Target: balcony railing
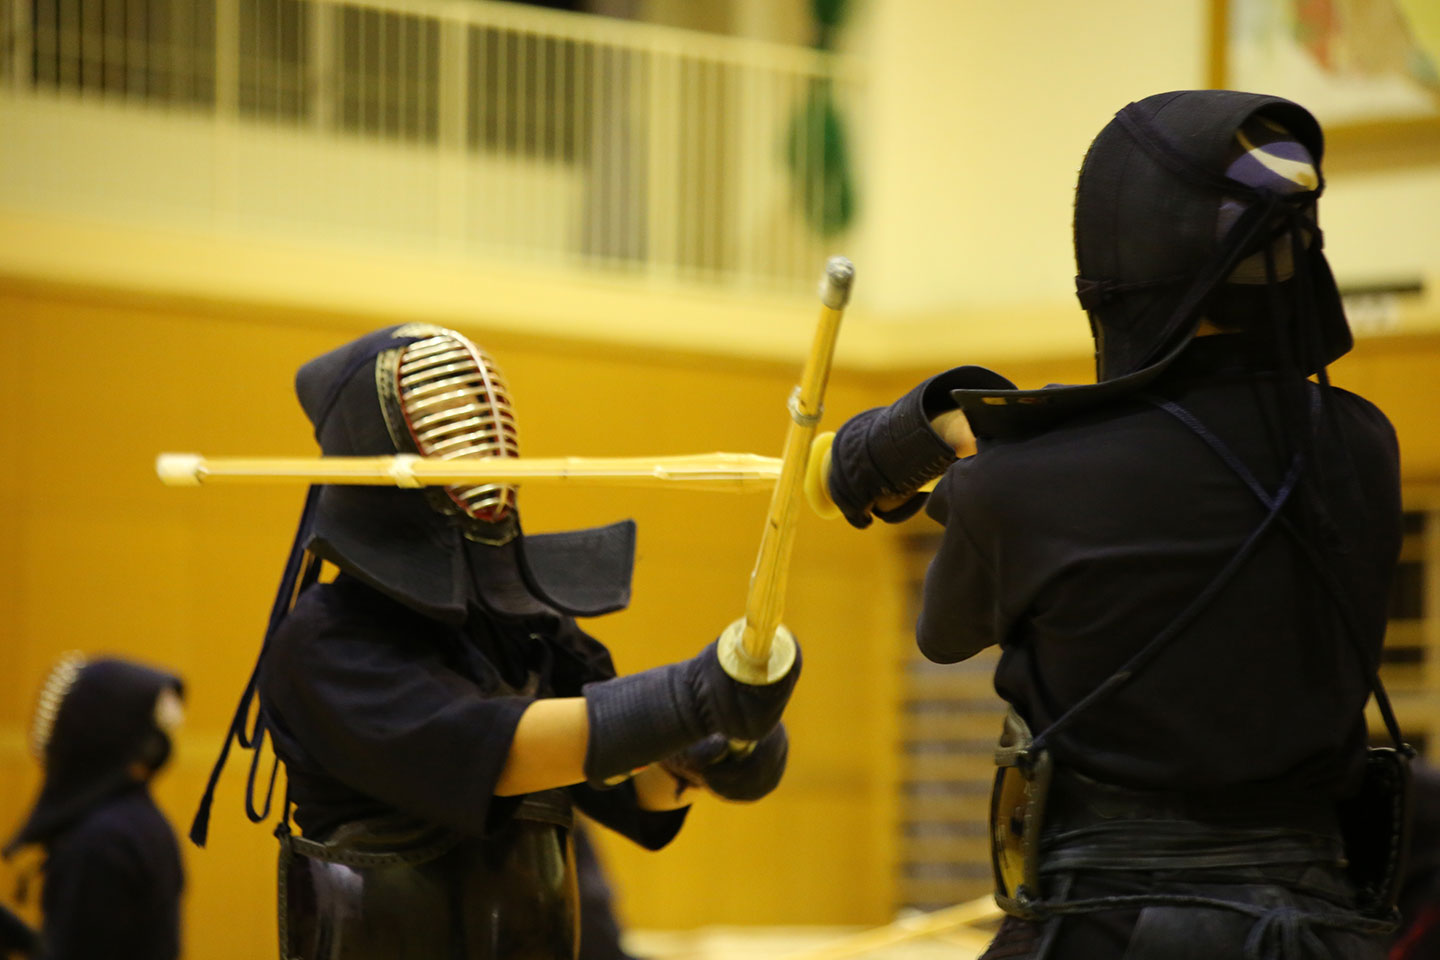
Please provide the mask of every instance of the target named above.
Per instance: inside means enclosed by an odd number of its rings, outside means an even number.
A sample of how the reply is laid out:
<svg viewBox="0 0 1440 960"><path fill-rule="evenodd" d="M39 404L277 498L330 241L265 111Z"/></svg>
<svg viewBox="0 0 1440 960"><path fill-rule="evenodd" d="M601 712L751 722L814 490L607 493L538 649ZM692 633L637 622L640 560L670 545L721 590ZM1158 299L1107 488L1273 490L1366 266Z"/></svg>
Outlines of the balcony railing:
<svg viewBox="0 0 1440 960"><path fill-rule="evenodd" d="M133 221L303 236L494 259L521 258L776 291L807 288L814 269L848 226L854 204L842 124L859 82L850 60L815 51L484 0L0 0L0 206Z"/></svg>

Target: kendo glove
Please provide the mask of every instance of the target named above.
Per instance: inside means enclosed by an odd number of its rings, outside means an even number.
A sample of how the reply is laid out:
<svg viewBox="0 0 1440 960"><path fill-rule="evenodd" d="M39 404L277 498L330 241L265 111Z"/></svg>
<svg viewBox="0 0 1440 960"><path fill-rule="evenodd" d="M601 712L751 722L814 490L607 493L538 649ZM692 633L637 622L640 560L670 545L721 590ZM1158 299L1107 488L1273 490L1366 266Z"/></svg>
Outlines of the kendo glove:
<svg viewBox="0 0 1440 960"><path fill-rule="evenodd" d="M959 446L965 442L952 435L953 427L945 427L948 439L936 431L935 419L962 407L952 391L980 391L1015 390L1015 385L997 373L976 365L963 365L927 379L889 407L871 409L853 417L837 430L830 453L830 469L826 480L832 499L852 526L863 529L871 524L871 513L892 524L909 518L923 506L925 498L917 493L921 486L944 473L957 458L952 442ZM879 510L875 504L887 498L906 498L897 506ZM973 427L967 404L965 435ZM982 405L972 410L977 416L985 409ZM967 441L973 447L974 436Z"/></svg>
<svg viewBox="0 0 1440 960"><path fill-rule="evenodd" d="M601 785L676 753L715 733L736 740L754 741L763 739L777 724L801 671L801 654L797 643L794 662L786 676L769 685L750 685L730 678L719 662L715 643L709 644L696 658L584 686L590 736L583 770L590 784Z"/></svg>
<svg viewBox="0 0 1440 960"><path fill-rule="evenodd" d="M736 801L753 801L762 798L777 787L785 771L788 754L788 738L783 722L757 742L752 750L742 753L733 751L729 740L722 735L715 734L662 761L662 766L678 780L693 786L703 786L724 799Z"/></svg>
<svg viewBox="0 0 1440 960"><path fill-rule="evenodd" d="M942 474L957 458L955 452L931 427L930 418L954 407L941 385L946 373L926 380L890 406L868 410L852 417L837 430L832 447L828 484L832 499L852 526L862 529L870 525L872 511L889 523L910 518L923 504L924 498L916 494L921 486ZM884 497L908 496L906 502L886 512L875 509L876 502Z"/></svg>

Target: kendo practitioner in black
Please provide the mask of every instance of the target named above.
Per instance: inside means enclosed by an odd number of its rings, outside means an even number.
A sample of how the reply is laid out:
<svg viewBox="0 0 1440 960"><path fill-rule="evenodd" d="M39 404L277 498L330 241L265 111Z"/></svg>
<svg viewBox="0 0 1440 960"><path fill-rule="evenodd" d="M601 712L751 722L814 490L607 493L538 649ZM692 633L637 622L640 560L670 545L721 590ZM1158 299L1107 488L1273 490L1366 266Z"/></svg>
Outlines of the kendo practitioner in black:
<svg viewBox="0 0 1440 960"><path fill-rule="evenodd" d="M43 960L175 960L180 954L180 902L184 875L173 830L150 796L148 782L167 762L171 748L170 734L183 719L181 680L170 674L120 659L86 659L71 654L52 671L43 688L32 726L32 748L44 765L44 779L37 800L21 827L3 848L5 857L33 843L44 847L41 931L27 944L22 930L7 929L11 947Z"/></svg>
<svg viewBox="0 0 1440 960"><path fill-rule="evenodd" d="M280 828L280 953L285 960L573 960L577 939L577 897L570 838L574 807L651 850L665 846L682 826L692 783L731 799L757 799L778 784L788 751L780 716L799 671L799 661L775 684L753 687L733 681L720 666L713 643L692 660L617 679L608 652L574 621L623 608L628 601L635 535L633 522L560 534L526 535L521 531L513 486L482 484L418 489L325 485L311 489L255 673L247 688L190 835L203 844L213 786L232 740L256 749L268 733L289 777ZM307 363L297 374L297 395L325 455L518 456L518 434L509 392L492 359L464 336L444 328L415 324L376 331ZM317 581L321 559L340 569L332 583ZM730 751L729 739L756 742L752 751ZM254 821L265 817L247 796L247 811Z"/></svg>
<svg viewBox="0 0 1440 960"><path fill-rule="evenodd" d="M1369 401L1329 384L1324 367L1352 346L1316 219L1322 134L1308 111L1279 98L1224 90L1159 94L1125 107L1091 144L1079 177L1075 208L1077 288L1095 334L1098 384L1024 391L983 367L959 367L930 379L893 405L856 415L838 431L831 454L830 490L854 526L913 515L925 480L943 473L926 507L945 530L927 575L916 638L928 659L949 664L999 644L995 688L1011 706L999 748L991 827L998 900L1008 915L985 957L1066 960L1382 958L1403 827L1404 751L1368 751L1363 706L1374 688L1398 749L1400 736L1375 675L1385 626L1387 590L1401 543L1398 450L1391 424Z"/></svg>

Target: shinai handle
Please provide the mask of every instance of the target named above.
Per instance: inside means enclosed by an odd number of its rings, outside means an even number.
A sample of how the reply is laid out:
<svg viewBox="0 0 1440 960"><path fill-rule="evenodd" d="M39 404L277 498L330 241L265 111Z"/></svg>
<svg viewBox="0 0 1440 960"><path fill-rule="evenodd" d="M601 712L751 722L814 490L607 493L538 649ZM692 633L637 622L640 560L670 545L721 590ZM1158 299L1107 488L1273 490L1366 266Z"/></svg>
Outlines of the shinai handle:
<svg viewBox="0 0 1440 960"><path fill-rule="evenodd" d="M812 443L817 430L843 312L849 300L854 274L853 264L843 256L829 259L819 289L821 304L820 316L800 381L788 403L790 418L782 457L780 474L774 489L749 586L744 617L731 624L721 635L718 651L722 665L732 678L755 685L773 683L786 675L795 659L794 636L780 624L798 510L803 496Z"/></svg>

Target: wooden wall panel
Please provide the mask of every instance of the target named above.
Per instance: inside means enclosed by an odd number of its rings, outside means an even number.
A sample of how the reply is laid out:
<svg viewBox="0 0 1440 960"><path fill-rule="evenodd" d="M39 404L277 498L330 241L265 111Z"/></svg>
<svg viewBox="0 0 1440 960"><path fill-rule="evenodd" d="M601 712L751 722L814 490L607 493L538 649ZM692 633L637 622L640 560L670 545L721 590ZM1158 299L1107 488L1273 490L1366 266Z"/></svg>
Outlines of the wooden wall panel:
<svg viewBox="0 0 1440 960"><path fill-rule="evenodd" d="M184 830L256 647L300 504L300 490L256 487L174 492L158 485L151 468L157 451L306 454L314 448L290 387L298 364L374 325L316 313L222 307L199 302L119 298L0 281L0 321L9 335L0 368L6 458L0 464L0 600L5 642L0 645L0 830L18 821L35 787L35 770L22 749L34 689L57 656L67 648L114 652L172 666L187 677L190 724L156 793L178 828ZM603 841L629 921L653 928L715 923L883 923L896 899L900 762L899 670L910 645L902 538L910 528L859 532L806 515L801 522L787 620L806 646L806 672L789 716L793 745L791 772L774 798L754 806L703 804L673 849L652 856L618 841ZM626 454L779 449L797 367L565 342L466 329L495 352L513 385L527 454ZM764 496L574 489L534 490L521 498L527 526L536 532L637 517L641 530L633 607L591 624L626 672L690 655L739 613L764 511ZM188 849L187 955L212 960L272 955L274 844L266 829L245 824L240 807L241 764L222 780L209 850ZM1408 479L1440 476L1440 441L1431 426L1440 376L1440 339L1366 342L1336 370L1337 381L1367 392L1389 412L1401 433ZM840 370L833 379L826 424L902 393L929 370L877 374ZM1089 378L1087 357L1003 366L1023 386ZM0 866L0 892L8 893L18 867Z"/></svg>
<svg viewBox="0 0 1440 960"><path fill-rule="evenodd" d="M0 830L16 822L31 799L36 774L21 745L35 689L62 650L109 651L171 666L187 679L189 725L156 792L178 831L184 831L253 657L303 496L300 488L165 489L151 471L156 452L306 454L314 447L290 386L299 363L370 328L340 318L288 312L246 312L179 301L109 299L52 288L0 284L0 310L7 336L0 386L6 416L0 563L6 641L0 648L6 696L0 699ZM789 716L794 747L788 780L770 801L752 806L701 803L675 848L652 856L620 842L605 842L626 916L653 928L752 922L867 923L888 920L892 847L893 650L903 641L889 533L864 534L808 516L801 521L787 620L806 645L806 671ZM524 451L535 455L677 453L725 449L778 453L786 424L785 402L799 367L609 349L468 330L497 355L517 399ZM526 525L537 532L636 517L641 529L632 609L590 624L626 672L691 655L740 613L765 509L765 495L551 489L521 495ZM267 828L248 825L240 808L244 757L233 759L217 795L209 849L185 847L187 956L215 960L274 955L274 843ZM869 378L836 376L830 421L885 397L892 385ZM15 867L3 866L0 890L8 894Z"/></svg>

